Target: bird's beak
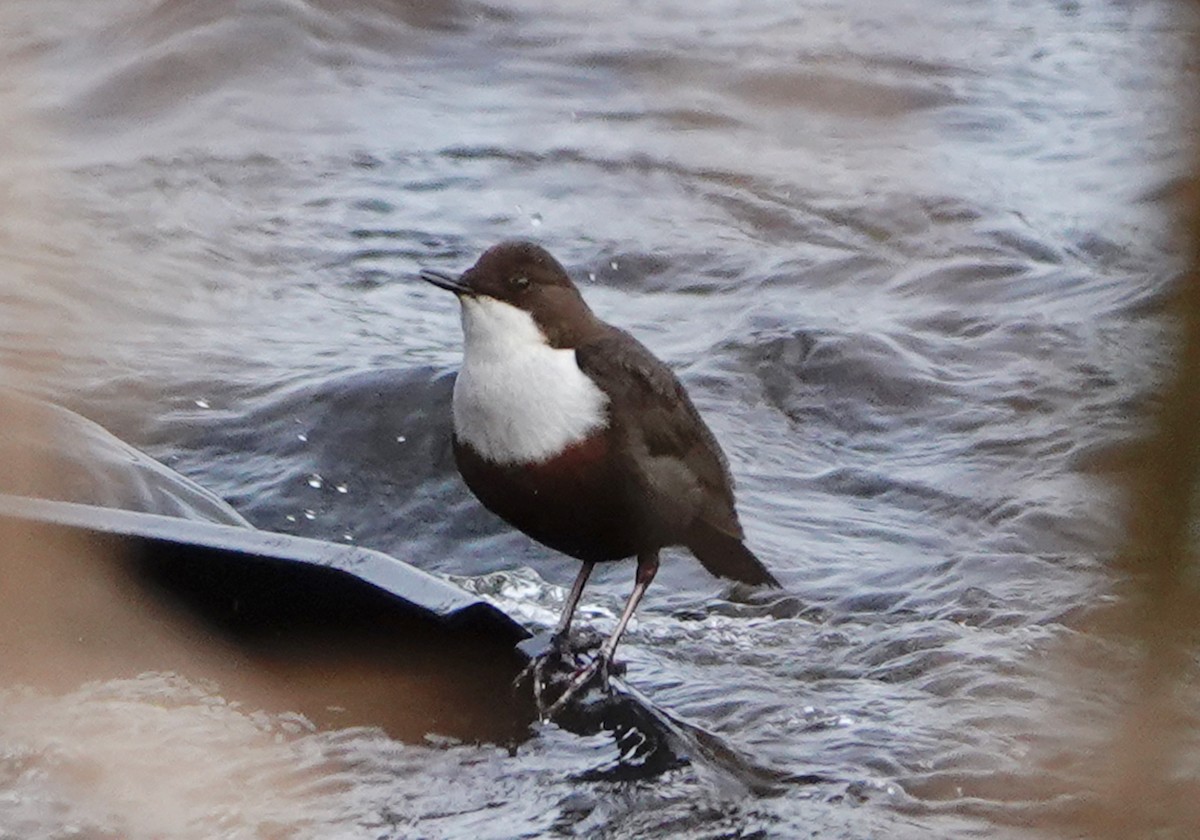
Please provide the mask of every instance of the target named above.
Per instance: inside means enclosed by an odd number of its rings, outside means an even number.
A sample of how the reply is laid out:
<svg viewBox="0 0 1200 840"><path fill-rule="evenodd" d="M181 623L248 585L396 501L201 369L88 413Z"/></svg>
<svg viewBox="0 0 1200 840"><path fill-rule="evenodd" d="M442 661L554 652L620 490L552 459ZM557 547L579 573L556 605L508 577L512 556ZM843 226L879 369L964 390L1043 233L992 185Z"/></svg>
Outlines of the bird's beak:
<svg viewBox="0 0 1200 840"><path fill-rule="evenodd" d="M455 277L446 273L429 269L422 269L419 273L420 278L440 288L453 292L458 295L471 294L473 289L459 277Z"/></svg>

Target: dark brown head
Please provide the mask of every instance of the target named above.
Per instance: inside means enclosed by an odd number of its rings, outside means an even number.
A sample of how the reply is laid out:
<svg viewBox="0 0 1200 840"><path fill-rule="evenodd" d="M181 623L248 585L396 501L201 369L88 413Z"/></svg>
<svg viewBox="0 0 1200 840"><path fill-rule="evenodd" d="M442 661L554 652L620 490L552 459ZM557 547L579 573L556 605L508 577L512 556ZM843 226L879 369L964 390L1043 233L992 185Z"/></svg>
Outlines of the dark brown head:
<svg viewBox="0 0 1200 840"><path fill-rule="evenodd" d="M470 301L497 301L528 313L551 347L572 348L602 327L559 262L541 246L526 241L506 241L486 250L474 265L458 277L426 269L419 272L422 279L458 295L466 313L476 308Z"/></svg>

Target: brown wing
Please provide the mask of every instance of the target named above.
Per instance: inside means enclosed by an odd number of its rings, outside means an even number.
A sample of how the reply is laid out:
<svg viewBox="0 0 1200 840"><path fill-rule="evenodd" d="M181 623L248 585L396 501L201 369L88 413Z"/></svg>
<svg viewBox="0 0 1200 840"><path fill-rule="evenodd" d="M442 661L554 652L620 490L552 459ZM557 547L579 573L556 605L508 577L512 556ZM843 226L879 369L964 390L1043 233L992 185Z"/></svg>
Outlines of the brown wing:
<svg viewBox="0 0 1200 840"><path fill-rule="evenodd" d="M690 496L698 502L692 514L732 537L741 538L742 532L734 507L733 484L726 459L717 441L699 414L683 386L669 368L633 337L614 327L597 338L576 348L576 359L581 369L601 382L613 399L613 426L636 450L650 455L645 467L651 473L639 477L646 484L694 482L690 494L685 486L671 488L673 496Z"/></svg>
<svg viewBox="0 0 1200 840"><path fill-rule="evenodd" d="M778 581L743 543L743 533L734 507L733 484L725 456L676 376L638 341L612 327L605 334L576 348L577 362L582 370L595 378L614 399L610 408L613 429L638 456L634 458L633 491L653 500L653 504L631 504L630 510L656 510L658 520L642 525L664 545L681 543L689 548L705 568L713 574L755 585L780 586Z"/></svg>

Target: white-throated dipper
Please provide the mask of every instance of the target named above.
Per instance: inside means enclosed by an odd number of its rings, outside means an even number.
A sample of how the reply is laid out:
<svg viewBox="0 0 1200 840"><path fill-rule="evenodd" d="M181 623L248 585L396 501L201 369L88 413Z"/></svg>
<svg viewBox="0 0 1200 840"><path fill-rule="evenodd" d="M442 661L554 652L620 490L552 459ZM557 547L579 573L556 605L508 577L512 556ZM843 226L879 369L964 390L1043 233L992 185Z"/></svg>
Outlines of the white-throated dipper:
<svg viewBox="0 0 1200 840"><path fill-rule="evenodd" d="M675 374L632 335L597 318L559 262L544 249L529 242L504 242L486 250L474 265L458 277L423 269L420 278L458 295L466 348L453 393L453 451L462 478L485 507L534 539L583 562L553 636L556 646L566 639L575 609L594 564L637 556L636 582L620 620L589 667L572 685L573 691L598 671L605 675L619 640L658 568L661 548L685 545L711 574L755 585L780 585L744 543L726 458Z"/></svg>

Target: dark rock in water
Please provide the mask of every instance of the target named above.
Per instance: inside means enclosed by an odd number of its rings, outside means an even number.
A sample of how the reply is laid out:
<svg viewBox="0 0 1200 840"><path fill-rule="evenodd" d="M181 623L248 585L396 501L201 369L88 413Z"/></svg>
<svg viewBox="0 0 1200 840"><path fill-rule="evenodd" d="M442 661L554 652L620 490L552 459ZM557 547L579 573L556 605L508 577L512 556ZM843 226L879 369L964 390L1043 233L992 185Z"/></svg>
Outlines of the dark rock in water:
<svg viewBox="0 0 1200 840"><path fill-rule="evenodd" d="M61 563L73 579L121 580L102 615L120 617L132 612L147 619L144 636L120 636L101 626L87 631L89 644L104 646L107 659L77 676L78 681L109 678L128 671L177 671L193 679L212 679L229 699L276 711L298 711L319 726L378 726L402 740L419 741L430 731L460 739L506 742L526 737L533 706L504 690L525 662L513 647L527 632L495 607L407 564L370 550L243 528L45 500L0 495L0 523L30 544L63 546L73 550ZM32 610L70 622L73 604L50 598L47 604L17 604L22 592L0 592L0 611ZM108 661L118 662L116 673L105 671ZM149 635L171 641L160 645Z"/></svg>
<svg viewBox="0 0 1200 840"><path fill-rule="evenodd" d="M508 689L522 668L547 647L546 635L520 641L528 632L493 606L407 564L374 551L242 528L45 500L0 495L0 520L22 522L35 537L51 540L68 531L119 546L115 561L150 594L179 611L182 627L196 645L210 644L215 637L239 652L237 660L265 676L272 699L324 726L377 725L404 740L422 740L430 730L464 739L517 743L529 737L537 709L531 695ZM604 765L579 772L580 779L605 780L648 778L687 764L732 795L772 792L784 778L747 760L713 734L669 714L614 676L587 686L555 715L555 723L575 734L611 733L616 753ZM599 638L579 637L567 654L550 660L542 675L547 702L552 702L598 646ZM196 662L148 661L139 667L189 670ZM237 695L233 671L209 675ZM104 557L82 557L82 565L115 562ZM425 703L413 703L413 686L420 685Z"/></svg>

